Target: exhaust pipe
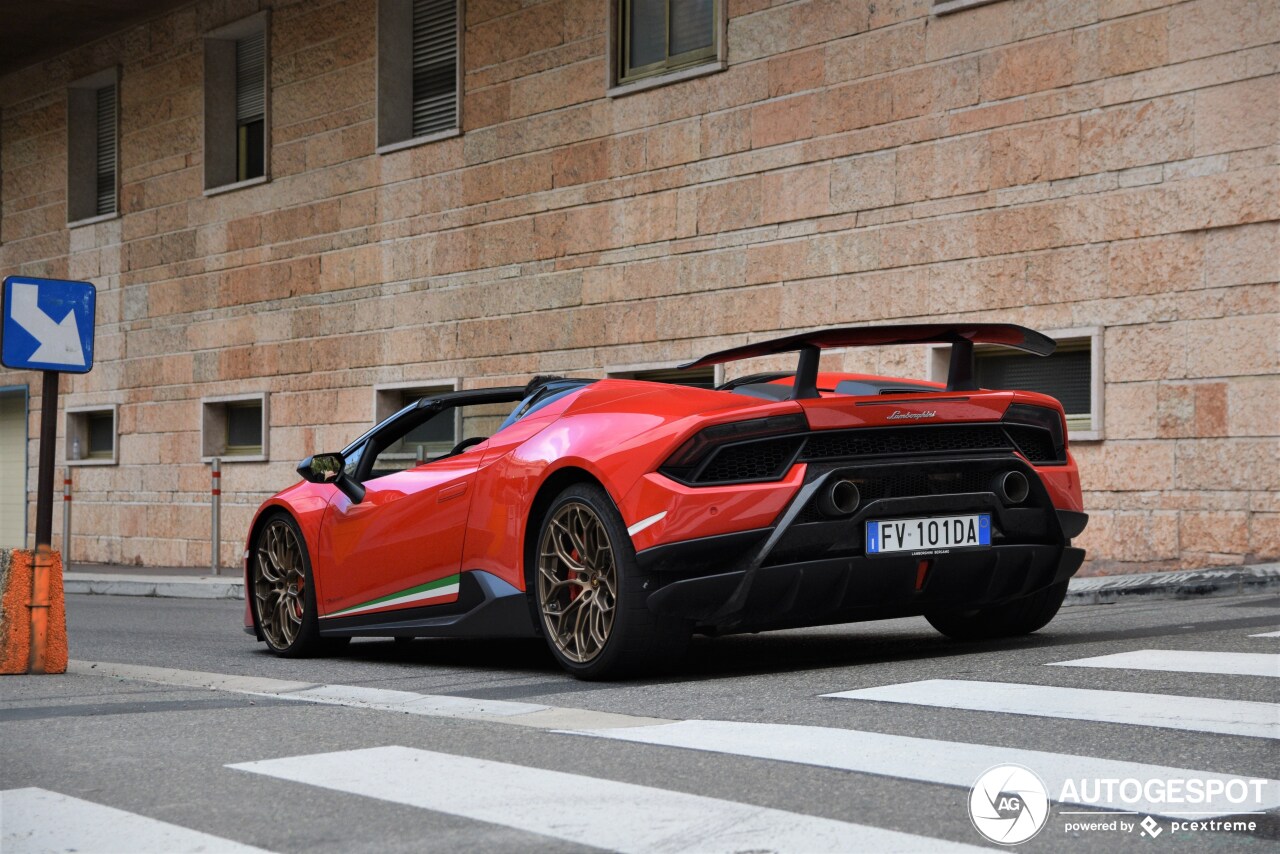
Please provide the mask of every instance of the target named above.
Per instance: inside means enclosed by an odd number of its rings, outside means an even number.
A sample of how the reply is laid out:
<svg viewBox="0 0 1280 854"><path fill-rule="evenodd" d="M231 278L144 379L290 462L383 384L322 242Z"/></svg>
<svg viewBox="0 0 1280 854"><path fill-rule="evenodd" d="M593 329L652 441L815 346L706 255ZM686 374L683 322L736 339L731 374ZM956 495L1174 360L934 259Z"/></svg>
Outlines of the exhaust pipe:
<svg viewBox="0 0 1280 854"><path fill-rule="evenodd" d="M1025 475L1017 471L1011 471L997 477L996 490L1006 504L1019 504L1025 501L1029 495L1029 483Z"/></svg>
<svg viewBox="0 0 1280 854"><path fill-rule="evenodd" d="M858 507L861 499L860 492L855 482L848 479L841 478L833 480L831 484L825 488L821 494L819 505L820 512L829 517L839 517L848 516L854 513Z"/></svg>

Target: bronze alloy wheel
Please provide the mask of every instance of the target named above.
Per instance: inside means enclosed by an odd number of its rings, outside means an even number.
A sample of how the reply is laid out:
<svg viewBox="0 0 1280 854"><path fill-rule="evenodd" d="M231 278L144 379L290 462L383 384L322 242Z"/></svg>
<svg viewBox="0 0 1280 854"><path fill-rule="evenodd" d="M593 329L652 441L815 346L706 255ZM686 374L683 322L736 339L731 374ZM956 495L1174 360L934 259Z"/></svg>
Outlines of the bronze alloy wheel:
<svg viewBox="0 0 1280 854"><path fill-rule="evenodd" d="M618 574L613 550L605 526L593 508L579 501L571 501L559 507L544 529L538 552L538 602L547 631L559 652L571 662L586 663L596 658L604 648L613 630L617 602Z"/></svg>
<svg viewBox="0 0 1280 854"><path fill-rule="evenodd" d="M284 650L293 645L302 629L305 611L305 597L306 575L303 562L302 545L292 525L278 517L269 522L259 537L254 562L254 595L259 626L269 645L275 650Z"/></svg>

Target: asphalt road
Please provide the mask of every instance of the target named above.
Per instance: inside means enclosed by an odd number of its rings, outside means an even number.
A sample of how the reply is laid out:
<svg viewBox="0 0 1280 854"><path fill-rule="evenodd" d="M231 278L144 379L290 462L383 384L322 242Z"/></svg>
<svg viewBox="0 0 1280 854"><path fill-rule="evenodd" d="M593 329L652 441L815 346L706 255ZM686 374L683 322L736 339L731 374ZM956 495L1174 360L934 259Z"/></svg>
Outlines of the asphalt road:
<svg viewBox="0 0 1280 854"><path fill-rule="evenodd" d="M240 629L241 602L72 596L67 606L74 672L62 676L6 677L0 684L0 851L39 850L39 843L88 851L231 850L238 844L274 851L586 851L942 850L950 844L995 848L970 821L970 788L983 769L1008 763L1024 764L1043 780L1053 802L1040 832L1018 850L1100 852L1117 850L1274 851L1280 848L1280 783L1257 784L1262 799L1212 811L1256 826L1238 831L1174 828L1172 812L1207 811L1201 803L1078 805L1059 802L1063 780L1137 779L1141 785L1209 776L1276 781L1280 776L1280 707L1277 703L1280 637L1254 637L1280 629L1280 596L1071 607L1036 636L1013 642L956 644L916 619L695 641L685 664L665 679L590 685L562 675L540 642L356 641L340 659L289 661L269 656ZM983 825L1000 833L1034 818L1034 792L1020 815L1015 807ZM1154 811L1158 837L1144 836L1139 821ZM1122 654L1125 658L1060 667L1057 663ZM204 672L236 677L211 690ZM1132 831L1105 828L1112 820L1132 823Z"/></svg>

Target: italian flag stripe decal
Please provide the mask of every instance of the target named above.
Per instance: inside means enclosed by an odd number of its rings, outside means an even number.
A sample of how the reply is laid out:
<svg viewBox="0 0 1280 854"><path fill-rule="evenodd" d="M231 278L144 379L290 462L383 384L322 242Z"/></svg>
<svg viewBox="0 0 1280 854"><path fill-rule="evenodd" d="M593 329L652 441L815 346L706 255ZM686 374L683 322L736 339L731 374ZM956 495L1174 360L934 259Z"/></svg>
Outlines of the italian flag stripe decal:
<svg viewBox="0 0 1280 854"><path fill-rule="evenodd" d="M456 596L459 590L459 574L454 575L377 598L325 615L325 618L348 616L390 606L417 603L429 604L435 600L452 598Z"/></svg>

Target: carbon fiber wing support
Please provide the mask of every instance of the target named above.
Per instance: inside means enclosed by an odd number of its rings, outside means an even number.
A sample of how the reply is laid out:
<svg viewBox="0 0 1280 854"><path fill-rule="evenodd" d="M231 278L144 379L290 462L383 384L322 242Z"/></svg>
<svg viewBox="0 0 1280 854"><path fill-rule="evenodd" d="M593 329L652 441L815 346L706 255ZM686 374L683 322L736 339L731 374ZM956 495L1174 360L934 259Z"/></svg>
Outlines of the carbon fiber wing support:
<svg viewBox="0 0 1280 854"><path fill-rule="evenodd" d="M825 329L748 344L712 353L678 367L686 369L796 351L799 355L791 398L796 399L818 397L817 380L820 350L833 348L937 343L951 345L947 391L976 390L974 363L974 344L990 344L1004 346L1045 357L1055 351L1056 341L1032 329L1012 324L971 323L966 324L919 324L848 327Z"/></svg>

